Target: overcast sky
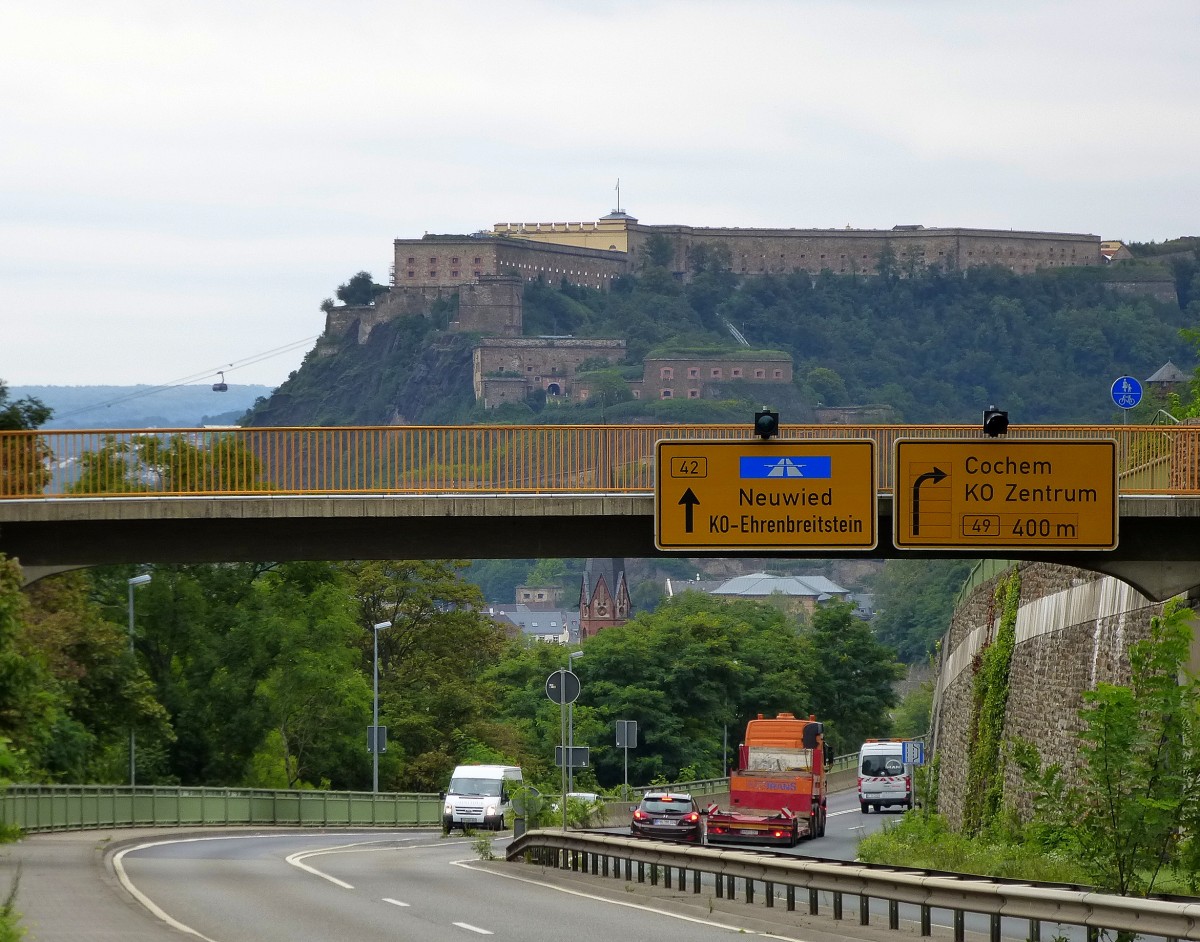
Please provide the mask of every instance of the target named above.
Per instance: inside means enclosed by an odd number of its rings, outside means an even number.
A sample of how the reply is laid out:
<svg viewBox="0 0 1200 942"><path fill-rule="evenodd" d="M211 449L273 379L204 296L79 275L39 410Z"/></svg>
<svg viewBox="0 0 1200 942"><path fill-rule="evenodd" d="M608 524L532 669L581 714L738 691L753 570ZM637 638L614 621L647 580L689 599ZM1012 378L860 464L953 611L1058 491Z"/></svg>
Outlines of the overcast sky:
<svg viewBox="0 0 1200 942"><path fill-rule="evenodd" d="M319 303L359 269L387 283L393 239L488 229L498 221L593 221L616 207L618 178L622 208L646 224L887 228L899 224L1071 231L1139 242L1200 234L1200 1L1014 0L1000 4L969 0L592 0L389 0L286 0L15 0L0 15L0 378L12 385L208 382L222 368L229 383L280 384L298 366L325 324Z"/></svg>

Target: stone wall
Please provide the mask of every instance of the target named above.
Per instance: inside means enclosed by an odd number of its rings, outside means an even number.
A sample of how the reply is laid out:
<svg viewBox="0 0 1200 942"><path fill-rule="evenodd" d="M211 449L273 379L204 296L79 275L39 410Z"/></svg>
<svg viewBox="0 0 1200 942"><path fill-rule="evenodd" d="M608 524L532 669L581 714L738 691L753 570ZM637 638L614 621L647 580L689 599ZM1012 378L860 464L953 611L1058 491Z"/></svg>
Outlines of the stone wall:
<svg viewBox="0 0 1200 942"><path fill-rule="evenodd" d="M1128 646L1148 636L1150 619L1163 608L1116 579L1082 570L1045 563L1020 563L1021 592L1003 738L1021 737L1035 743L1044 760L1061 763L1068 774L1077 767L1076 738L1082 726L1078 713L1083 704L1083 693L1101 682L1125 683L1129 678ZM961 826L965 804L973 798L965 793L972 725L974 678L980 652L991 641L998 626L999 606L993 601L996 579L983 584L958 607L942 644L936 688L933 728L934 747L940 763L939 808L955 828ZM1019 774L1010 764L1005 767L1005 801L1027 811Z"/></svg>
<svg viewBox="0 0 1200 942"><path fill-rule="evenodd" d="M682 275L691 270L691 257L697 247L727 251L733 272L740 275L785 274L804 271L815 274L827 269L837 274L874 273L886 248L891 251L897 273L932 267L958 269L982 265L1000 265L1019 273L1029 273L1040 268L1101 265L1100 237L1085 234L951 228L900 227L892 230L837 229L833 230L709 228L682 226L650 226L637 224L630 227L630 257L635 260L644 255L648 239L657 234L666 236L675 250L671 268Z"/></svg>
<svg viewBox="0 0 1200 942"><path fill-rule="evenodd" d="M529 338L487 338L480 340L474 351L473 382L477 401L482 401L485 408L493 408L505 401L519 401L535 389L543 388L552 396L573 394L575 376L580 364L595 357L603 357L611 363L617 363L625 357L625 342L621 339Z"/></svg>

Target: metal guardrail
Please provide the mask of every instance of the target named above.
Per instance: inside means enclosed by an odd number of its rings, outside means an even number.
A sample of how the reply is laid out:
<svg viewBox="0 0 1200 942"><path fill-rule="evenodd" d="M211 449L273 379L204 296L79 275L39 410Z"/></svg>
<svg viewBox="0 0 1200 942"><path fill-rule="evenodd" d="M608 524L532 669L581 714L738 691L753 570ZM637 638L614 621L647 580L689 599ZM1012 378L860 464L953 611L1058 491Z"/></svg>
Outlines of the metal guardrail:
<svg viewBox="0 0 1200 942"><path fill-rule="evenodd" d="M753 439L750 421L740 425L436 426L207 429L0 431L0 499L149 495L196 496L272 494L534 494L647 493L655 490L655 443L660 439L689 440ZM1116 439L1121 494L1200 494L1200 425L1169 426L1023 426L1010 428L1008 440ZM878 487L881 494L891 494L894 444L899 438L980 440L980 426L812 426L781 426L779 441L869 439L875 442Z"/></svg>
<svg viewBox="0 0 1200 942"><path fill-rule="evenodd" d="M255 825L264 826L357 826L361 827L440 826L444 801L436 794L308 791L214 788L47 785L10 785L0 793L0 823L31 832L104 828Z"/></svg>
<svg viewBox="0 0 1200 942"><path fill-rule="evenodd" d="M846 896L858 900L858 922L870 925L872 899L888 902L888 928L900 929L900 904L916 905L921 936L932 934L931 910L951 911L955 942L965 939L965 913L979 913L990 918L990 939L999 942L1001 917L1029 920L1029 939L1041 939L1041 923L1084 926L1091 941L1099 930L1113 930L1174 939L1200 940L1200 902L1124 897L1084 889L798 858L785 858L733 850L683 846L620 837L559 831L531 830L508 844L506 859L632 881L646 882L648 864L651 883L657 883L660 871L669 889L675 871L680 891L685 891L690 874L693 893L700 893L704 875L711 876L717 898L735 898L739 879L747 903L754 902L756 885L761 885L764 904L773 908L780 888L788 911L796 909L796 890L808 891L808 913L818 915L819 892L832 894L832 918L841 920Z"/></svg>

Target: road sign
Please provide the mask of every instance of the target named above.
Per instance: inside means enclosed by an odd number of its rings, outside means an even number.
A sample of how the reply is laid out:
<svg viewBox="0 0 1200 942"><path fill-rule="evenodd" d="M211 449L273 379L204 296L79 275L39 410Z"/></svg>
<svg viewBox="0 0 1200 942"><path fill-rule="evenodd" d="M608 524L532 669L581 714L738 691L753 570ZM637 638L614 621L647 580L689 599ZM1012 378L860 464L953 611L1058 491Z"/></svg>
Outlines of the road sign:
<svg viewBox="0 0 1200 942"><path fill-rule="evenodd" d="M637 721L633 720L615 720L615 727L616 739L615 744L617 748L637 748Z"/></svg>
<svg viewBox="0 0 1200 942"><path fill-rule="evenodd" d="M578 676L571 671L560 669L548 676L545 685L546 694L550 700L561 705L573 703L578 697L580 693L580 684Z"/></svg>
<svg viewBox="0 0 1200 942"><path fill-rule="evenodd" d="M874 442L868 439L747 441L658 441L656 446L655 545L662 550L871 550L877 545L877 508Z"/></svg>
<svg viewBox="0 0 1200 942"><path fill-rule="evenodd" d="M367 751L369 754L376 753L385 753L387 750L387 726L367 726Z"/></svg>
<svg viewBox="0 0 1200 942"><path fill-rule="evenodd" d="M557 767L584 768L589 767L589 747L583 747L573 746L569 747L555 746L555 763ZM564 757L569 757L570 763L564 763Z"/></svg>
<svg viewBox="0 0 1200 942"><path fill-rule="evenodd" d="M897 440L895 447L893 525L894 546L903 549L974 549L1001 548L1040 550L1111 550L1117 546L1118 500L1116 473L1116 443L1112 440L912 440Z"/></svg>
<svg viewBox="0 0 1200 942"><path fill-rule="evenodd" d="M1115 404L1122 409L1130 409L1138 405L1142 398L1142 387L1139 381L1131 376L1123 376L1115 380L1111 388L1111 395Z"/></svg>
<svg viewBox="0 0 1200 942"><path fill-rule="evenodd" d="M918 740L902 741L902 755L904 764L920 765L924 765L924 743Z"/></svg>

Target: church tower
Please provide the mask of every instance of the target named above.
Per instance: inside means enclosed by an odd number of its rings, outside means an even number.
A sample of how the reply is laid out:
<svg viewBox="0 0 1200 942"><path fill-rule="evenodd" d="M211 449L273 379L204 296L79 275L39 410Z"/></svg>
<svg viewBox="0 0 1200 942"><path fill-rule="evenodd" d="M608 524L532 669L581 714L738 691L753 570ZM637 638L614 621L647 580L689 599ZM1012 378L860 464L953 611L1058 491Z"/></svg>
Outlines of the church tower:
<svg viewBox="0 0 1200 942"><path fill-rule="evenodd" d="M623 624L630 618L631 608L623 558L597 559L589 558L586 563L581 587L579 611L580 615L579 630L581 641L596 634L605 628Z"/></svg>

